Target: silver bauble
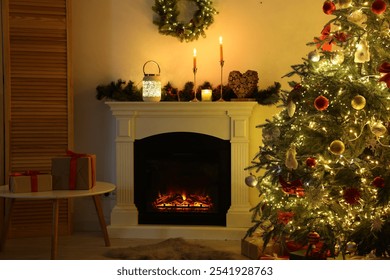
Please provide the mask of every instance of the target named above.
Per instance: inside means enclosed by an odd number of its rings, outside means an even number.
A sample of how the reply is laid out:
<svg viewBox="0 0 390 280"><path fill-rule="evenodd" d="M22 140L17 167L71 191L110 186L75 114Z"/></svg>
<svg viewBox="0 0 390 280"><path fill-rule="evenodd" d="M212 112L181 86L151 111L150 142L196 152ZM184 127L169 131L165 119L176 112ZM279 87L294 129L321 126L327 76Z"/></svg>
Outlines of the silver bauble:
<svg viewBox="0 0 390 280"><path fill-rule="evenodd" d="M308 55L309 60L313 61L314 62L318 62L320 60L320 56L318 52L316 51L311 51Z"/></svg>
<svg viewBox="0 0 390 280"><path fill-rule="evenodd" d="M258 182L257 178L253 175L252 174L250 175L245 178L245 182L247 186L252 188L257 186Z"/></svg>

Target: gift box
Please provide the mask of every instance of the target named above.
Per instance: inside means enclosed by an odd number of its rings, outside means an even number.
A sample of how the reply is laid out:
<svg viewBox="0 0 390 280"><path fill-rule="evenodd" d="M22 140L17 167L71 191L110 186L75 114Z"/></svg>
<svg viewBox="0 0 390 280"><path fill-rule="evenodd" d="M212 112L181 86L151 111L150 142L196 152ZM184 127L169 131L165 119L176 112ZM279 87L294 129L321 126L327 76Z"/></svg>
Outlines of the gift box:
<svg viewBox="0 0 390 280"><path fill-rule="evenodd" d="M52 158L52 168L53 190L86 190L90 189L95 186L96 182L96 177L95 173L96 167L96 156L91 154L79 154L68 151L67 156Z"/></svg>
<svg viewBox="0 0 390 280"><path fill-rule="evenodd" d="M263 243L260 244L260 242L252 242L255 240L250 240L247 238L241 240L241 254L251 259L260 259L261 255L262 248L261 248Z"/></svg>
<svg viewBox="0 0 390 280"><path fill-rule="evenodd" d="M263 231L261 229L257 229L257 230L253 232L251 236L247 236L247 237L241 240L241 254L251 259L255 259L257 260L261 258L266 256L281 255L281 248L279 242L270 241L264 249L263 235Z"/></svg>
<svg viewBox="0 0 390 280"><path fill-rule="evenodd" d="M289 253L290 259L291 260L325 260L328 256L329 258L329 253L327 252L321 252L322 242L319 242L316 246L308 245L310 246L305 246L299 250L293 251Z"/></svg>
<svg viewBox="0 0 390 280"><path fill-rule="evenodd" d="M12 173L9 178L9 188L10 192L17 193L35 192L50 191L52 190L52 176L49 174L41 174L40 172L32 171L29 171L21 173Z"/></svg>

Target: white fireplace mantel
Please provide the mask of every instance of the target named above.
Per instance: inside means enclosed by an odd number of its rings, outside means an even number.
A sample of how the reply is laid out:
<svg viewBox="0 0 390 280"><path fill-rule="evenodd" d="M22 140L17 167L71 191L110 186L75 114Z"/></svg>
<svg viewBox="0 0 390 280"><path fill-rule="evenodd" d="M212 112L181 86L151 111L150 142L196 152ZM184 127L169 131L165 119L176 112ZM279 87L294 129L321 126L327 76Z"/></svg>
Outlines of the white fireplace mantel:
<svg viewBox="0 0 390 280"><path fill-rule="evenodd" d="M244 182L248 172L244 170L249 164L249 122L256 102L160 102L156 103L148 102L106 102L116 120L116 174L117 196L116 204L111 214L111 224L108 228L111 236L115 237L138 238L161 238L176 237L222 239L240 239L251 224L251 218L249 198L249 190ZM167 132L194 132L213 136L225 140L230 140L231 146L231 206L227 212L226 227L217 226L145 225L138 225L138 212L134 202L134 141L138 139Z"/></svg>

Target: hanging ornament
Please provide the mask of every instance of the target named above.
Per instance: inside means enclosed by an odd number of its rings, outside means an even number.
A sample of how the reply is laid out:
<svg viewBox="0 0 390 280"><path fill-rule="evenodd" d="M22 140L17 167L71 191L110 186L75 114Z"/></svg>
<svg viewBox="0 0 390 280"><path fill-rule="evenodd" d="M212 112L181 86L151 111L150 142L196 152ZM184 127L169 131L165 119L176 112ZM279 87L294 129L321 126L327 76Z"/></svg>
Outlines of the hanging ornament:
<svg viewBox="0 0 390 280"><path fill-rule="evenodd" d="M294 101L290 100L287 105L287 112L289 117L291 118L295 113L296 109L296 105Z"/></svg>
<svg viewBox="0 0 390 280"><path fill-rule="evenodd" d="M372 221L371 227L372 231L380 231L382 228L384 224L384 222L381 217L375 217Z"/></svg>
<svg viewBox="0 0 390 280"><path fill-rule="evenodd" d="M372 182L372 185L378 188L383 188L385 185L385 181L382 177L378 176L377 177L376 176Z"/></svg>
<svg viewBox="0 0 390 280"><path fill-rule="evenodd" d="M348 204L353 205L358 203L361 197L361 195L359 189L354 187L350 187L345 189L344 188L343 197Z"/></svg>
<svg viewBox="0 0 390 280"><path fill-rule="evenodd" d="M317 48L319 48L321 47L323 51L331 51L332 49L332 39L330 35L331 29L331 25L329 24L325 26L321 32L320 42L321 40L322 44L322 47L321 44L317 44ZM325 42L326 41L328 42Z"/></svg>
<svg viewBox="0 0 390 280"><path fill-rule="evenodd" d="M314 245L318 243L320 240L320 234L314 231L311 232L310 231L307 237L308 237L308 242L310 245Z"/></svg>
<svg viewBox="0 0 390 280"><path fill-rule="evenodd" d="M370 53L368 43L365 39L362 39L357 46L355 54L354 61L356 63L362 63L369 62L370 60Z"/></svg>
<svg viewBox="0 0 390 280"><path fill-rule="evenodd" d="M247 186L252 188L257 186L258 182L257 177L251 174L245 178L245 182Z"/></svg>
<svg viewBox="0 0 390 280"><path fill-rule="evenodd" d="M328 15L330 15L336 10L336 6L334 2L330 1L325 1L323 5L323 12Z"/></svg>
<svg viewBox="0 0 390 280"><path fill-rule="evenodd" d="M380 122L374 122L374 123L370 125L371 132L376 136L378 137L382 136L387 132L387 128Z"/></svg>
<svg viewBox="0 0 390 280"><path fill-rule="evenodd" d="M294 169L294 170L298 168L298 162L296 159L296 150L294 146L293 146L289 148L286 153L285 165L289 170Z"/></svg>
<svg viewBox="0 0 390 280"><path fill-rule="evenodd" d="M372 3L371 10L372 12L378 15L379 15L384 13L386 9L386 2L383 0L376 0Z"/></svg>
<svg viewBox="0 0 390 280"><path fill-rule="evenodd" d="M345 43L347 40L349 36L347 36L349 35L343 32L336 32L333 37L337 41L341 43Z"/></svg>
<svg viewBox="0 0 390 280"><path fill-rule="evenodd" d="M284 224L285 225L289 223L293 218L294 217L294 213L292 212L278 211L277 215L278 223Z"/></svg>
<svg viewBox="0 0 390 280"><path fill-rule="evenodd" d="M339 7L342 8L347 8L351 6L352 0L339 0Z"/></svg>
<svg viewBox="0 0 390 280"><path fill-rule="evenodd" d="M308 159L307 157L305 164L306 162L306 166L310 168L314 168L316 166L317 162L315 158L309 157Z"/></svg>
<svg viewBox="0 0 390 280"><path fill-rule="evenodd" d="M332 54L330 59L332 64L335 65L339 65L343 63L344 61L344 56L343 52L339 51L336 52Z"/></svg>
<svg viewBox="0 0 390 280"><path fill-rule="evenodd" d="M363 109L366 105L366 100L364 96L361 95L357 95L352 99L351 104L351 105L354 109L359 110Z"/></svg>
<svg viewBox="0 0 390 280"><path fill-rule="evenodd" d="M314 102L314 106L318 111L322 111L327 109L329 105L329 100L325 97L321 95L316 98Z"/></svg>
<svg viewBox="0 0 390 280"><path fill-rule="evenodd" d="M329 148L331 153L335 155L339 155L343 154L345 150L345 146L343 142L339 140L335 140L330 144Z"/></svg>
<svg viewBox="0 0 390 280"><path fill-rule="evenodd" d="M347 19L351 22L363 28L365 28L366 27L367 17L362 11L363 10L356 10L349 15Z"/></svg>
<svg viewBox="0 0 390 280"><path fill-rule="evenodd" d="M308 55L309 60L311 60L313 62L318 62L320 59L320 54L316 51L318 50L313 50L315 51L311 51Z"/></svg>
<svg viewBox="0 0 390 280"><path fill-rule="evenodd" d="M275 141L275 140L279 139L280 135L280 130L278 127L272 126L267 126L262 129L262 133L263 141L267 142L271 141Z"/></svg>
<svg viewBox="0 0 390 280"><path fill-rule="evenodd" d="M304 192L302 180L298 179L290 182L285 181L282 177L283 176L279 176L279 183L280 183L282 187L282 191L286 194L291 195L297 195L295 196L300 197L304 196L305 193Z"/></svg>
<svg viewBox="0 0 390 280"><path fill-rule="evenodd" d="M390 63L386 62L385 62L381 64L378 70L380 73L384 74L379 80L380 82L384 82L386 83L388 88L390 88Z"/></svg>
<svg viewBox="0 0 390 280"><path fill-rule="evenodd" d="M354 242L348 242L346 245L346 251L351 254L354 254L356 252L357 248L357 244Z"/></svg>

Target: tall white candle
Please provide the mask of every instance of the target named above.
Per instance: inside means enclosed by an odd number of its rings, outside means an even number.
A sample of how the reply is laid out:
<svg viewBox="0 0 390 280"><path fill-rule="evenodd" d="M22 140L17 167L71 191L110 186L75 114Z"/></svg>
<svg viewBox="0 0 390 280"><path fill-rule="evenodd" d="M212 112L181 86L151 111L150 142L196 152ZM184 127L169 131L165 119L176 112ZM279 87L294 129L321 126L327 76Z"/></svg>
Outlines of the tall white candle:
<svg viewBox="0 0 390 280"><path fill-rule="evenodd" d="M220 49L220 60L222 63L223 59L223 41L222 36L219 37Z"/></svg>
<svg viewBox="0 0 390 280"><path fill-rule="evenodd" d="M193 53L193 69L196 69L197 67L197 53L196 48L194 48Z"/></svg>

